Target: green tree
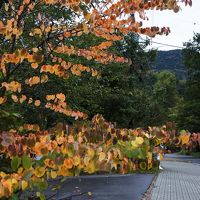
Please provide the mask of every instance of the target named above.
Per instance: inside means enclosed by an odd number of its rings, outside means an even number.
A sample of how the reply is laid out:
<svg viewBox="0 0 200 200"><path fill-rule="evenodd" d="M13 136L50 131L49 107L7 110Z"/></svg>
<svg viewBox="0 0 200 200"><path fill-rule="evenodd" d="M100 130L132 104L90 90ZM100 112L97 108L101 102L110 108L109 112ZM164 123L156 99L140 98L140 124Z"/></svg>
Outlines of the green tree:
<svg viewBox="0 0 200 200"><path fill-rule="evenodd" d="M178 122L178 126L181 128L187 129L191 131L196 131L196 132L200 130L200 35L199 33L194 35L193 40L189 41L190 42L185 43L185 48L183 51L183 55L184 63L187 68L188 73L187 78L186 84L185 86L184 99L179 107L178 117L177 122Z"/></svg>
<svg viewBox="0 0 200 200"><path fill-rule="evenodd" d="M164 71L156 73L155 74L155 82L153 86L153 88L152 103L154 108L152 117L154 122L158 121L157 122L156 125L160 125L165 123L170 120L171 120L170 115L172 114L172 110L176 105L178 98L177 93L176 78L175 74L172 73L168 71Z"/></svg>
<svg viewBox="0 0 200 200"><path fill-rule="evenodd" d="M140 43L136 34L128 34L123 41L117 42L109 51L128 58L132 61L132 64L121 64L113 63L106 66L102 65L97 66L101 72L101 77L98 79L94 79L86 75L86 76L79 78L74 77L72 82L69 80L71 84L67 84L65 89L68 88L68 97L73 100L72 102L74 106L87 113L91 119L94 114L101 113L108 121L116 122L119 127L129 127L131 128L141 126L148 126L149 122L148 117L150 112L149 109L152 86L150 85L151 79L150 66L155 57L155 51L146 51L144 50L148 43ZM86 65L93 65L93 63L91 62ZM91 42L93 37L89 37Z"/></svg>

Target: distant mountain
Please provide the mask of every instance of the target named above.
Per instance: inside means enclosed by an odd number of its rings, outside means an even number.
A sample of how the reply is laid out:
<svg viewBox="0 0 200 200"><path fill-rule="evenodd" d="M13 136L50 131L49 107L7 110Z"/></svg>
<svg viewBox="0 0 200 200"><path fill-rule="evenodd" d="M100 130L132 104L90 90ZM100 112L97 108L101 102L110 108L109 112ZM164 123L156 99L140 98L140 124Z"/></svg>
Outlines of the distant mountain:
<svg viewBox="0 0 200 200"><path fill-rule="evenodd" d="M162 51L158 51L157 54L156 60L153 66L153 70L158 71L167 70L171 71L175 73L178 79L185 79L186 77L186 69L182 62L182 51L177 49L177 50Z"/></svg>

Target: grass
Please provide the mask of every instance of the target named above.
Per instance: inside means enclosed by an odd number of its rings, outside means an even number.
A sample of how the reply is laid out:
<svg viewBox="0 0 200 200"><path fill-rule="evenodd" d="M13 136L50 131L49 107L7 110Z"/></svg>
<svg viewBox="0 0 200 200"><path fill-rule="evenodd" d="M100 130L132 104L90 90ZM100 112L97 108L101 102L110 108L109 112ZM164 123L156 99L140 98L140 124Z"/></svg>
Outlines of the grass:
<svg viewBox="0 0 200 200"><path fill-rule="evenodd" d="M191 152L191 154L189 154L196 158L200 158L200 152Z"/></svg>
<svg viewBox="0 0 200 200"><path fill-rule="evenodd" d="M184 155L190 155L196 158L200 158L200 152L199 151L197 152L187 150L183 149L179 152L179 154Z"/></svg>

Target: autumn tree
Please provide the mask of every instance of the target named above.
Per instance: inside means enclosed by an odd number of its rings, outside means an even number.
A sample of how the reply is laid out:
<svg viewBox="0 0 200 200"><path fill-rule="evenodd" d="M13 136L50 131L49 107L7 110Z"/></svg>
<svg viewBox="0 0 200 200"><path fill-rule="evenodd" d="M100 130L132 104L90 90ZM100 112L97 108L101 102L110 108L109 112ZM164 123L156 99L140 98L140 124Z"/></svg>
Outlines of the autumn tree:
<svg viewBox="0 0 200 200"><path fill-rule="evenodd" d="M0 2L0 68L1 72L0 79L0 104L5 109L12 101L18 104L26 104L38 108L38 119L42 116L43 109L51 110L77 119L87 117L84 113L70 108L67 101L67 95L60 91L52 91L48 85L56 77L64 80L72 76L80 76L84 73L89 73L93 76L100 76L100 72L91 66L84 65L80 62L71 62L70 57L79 57L99 63L106 64L114 62L131 64L130 60L106 51L114 42L120 40L130 32L147 35L152 37L158 34L169 34L169 27L143 27L142 21L146 19L145 11L149 9L165 10L170 9L177 12L179 8L176 0L136 0L128 1L120 0L116 1L44 0L5 0ZM126 173L139 167L143 169L152 164L152 154L150 144L150 140L149 135L153 135L151 140L156 140L155 130L151 134L138 130L116 130L112 124L106 123L99 115L93 119L89 126L85 125L78 129L70 130L68 136L63 130L58 128L49 131L40 131L37 125L22 126L33 133L24 135L12 131L0 133L0 152L10 162L11 170L0 172L0 197L9 198L14 193L18 193L27 189L36 187L38 190L46 188L48 178L55 178L59 176L66 176L77 175L81 171L90 173L107 168L111 171L113 167L117 172ZM96 45L81 47L76 43L72 45L73 37L80 37L86 34L91 34L102 39ZM132 158L145 160L135 167ZM163 131L157 133L166 135L168 140L170 135L164 126ZM184 144L190 140L187 134L183 139ZM39 199L45 199L42 195L37 193ZM185 0L185 4L191 4L191 1ZM47 93L41 92L48 87ZM138 149L133 154L133 149ZM38 156L42 159L34 159ZM164 136L163 142L167 141Z"/></svg>
<svg viewBox="0 0 200 200"><path fill-rule="evenodd" d="M172 0L166 1L120 1L114 2L110 1L106 2L97 1L93 2L87 1L66 1L48 0L44 1L40 0L33 1L29 0L20 1L14 1L10 0L1 2L1 8L0 12L1 20L0 24L1 54L0 60L1 64L1 77L0 100L1 106L9 105L12 101L18 104L27 105L33 108L38 106L38 117L43 118L42 113L46 110L50 110L58 112L65 115L77 118L82 118L86 117L81 111L73 111L69 106L66 100L67 94L63 94L62 91L45 91L48 93L41 93L56 76L64 80L73 75L80 76L84 73L89 73L93 76L100 76L97 70L90 66L86 66L79 62L70 62L69 58L74 56L83 58L87 60L93 60L98 63L107 64L111 62L128 63L128 59L109 53L106 49L111 46L113 42L121 40L123 36L130 32L152 36L159 34L169 34L169 28L165 27L161 28L157 27L143 27L141 22L146 19L144 12L149 9L156 9L160 10L167 9L172 9L177 10L178 6L176 1ZM81 36L89 33L102 39L94 46L85 45L85 48L80 48L78 44L70 44L74 37ZM138 13L141 21L135 19Z"/></svg>

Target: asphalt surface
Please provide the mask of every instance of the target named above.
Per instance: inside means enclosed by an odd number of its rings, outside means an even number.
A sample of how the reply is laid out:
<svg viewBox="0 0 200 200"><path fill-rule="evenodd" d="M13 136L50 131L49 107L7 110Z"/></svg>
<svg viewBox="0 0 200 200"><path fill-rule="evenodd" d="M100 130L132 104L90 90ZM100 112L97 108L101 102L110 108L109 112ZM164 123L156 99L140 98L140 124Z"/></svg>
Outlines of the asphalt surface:
<svg viewBox="0 0 200 200"><path fill-rule="evenodd" d="M173 154L167 154L164 156L165 160L178 161L183 162L187 162L196 164L200 164L200 158L195 158L191 156L187 155L182 155L175 153Z"/></svg>
<svg viewBox="0 0 200 200"><path fill-rule="evenodd" d="M65 182L61 183L58 181L53 181L54 188L56 184L61 184L61 188L59 189L57 194L50 190L47 192L48 196L56 195L48 199L54 200L52 199L61 200L141 200L141 199L151 183L154 177L154 174L132 174L130 175L116 175L106 176L102 175L94 176L89 176L78 178L68 178ZM78 195L81 193L85 193L87 194ZM90 193L93 195L88 195L88 192Z"/></svg>

